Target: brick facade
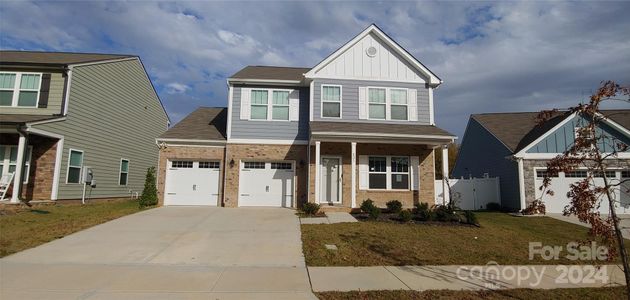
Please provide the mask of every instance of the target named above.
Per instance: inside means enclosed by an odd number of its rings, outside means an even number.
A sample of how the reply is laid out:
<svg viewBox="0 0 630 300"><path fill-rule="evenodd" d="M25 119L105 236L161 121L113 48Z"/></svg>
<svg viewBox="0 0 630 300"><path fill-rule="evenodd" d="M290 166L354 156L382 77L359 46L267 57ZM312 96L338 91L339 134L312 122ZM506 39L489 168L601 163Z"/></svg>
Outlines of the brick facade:
<svg viewBox="0 0 630 300"><path fill-rule="evenodd" d="M32 146L29 171L28 182L22 186L21 199L28 200L50 200L52 190L58 140L56 139L33 135L29 135L27 142L28 146ZM2 134L0 138L0 144L5 145L18 145L19 134ZM7 193L7 196L12 194L13 184Z"/></svg>
<svg viewBox="0 0 630 300"><path fill-rule="evenodd" d="M306 189L307 185L307 167L306 163L307 159L307 145L290 145L232 144L228 144L227 149L226 184L224 202L225 207L234 207L238 206L238 197L240 162L249 160L256 161L295 161L296 173L294 201L297 201L298 205L306 201L307 193ZM234 160L234 166L230 166L231 160Z"/></svg>
<svg viewBox="0 0 630 300"><path fill-rule="evenodd" d="M364 200L369 199L373 200L377 205L384 207L386 202L393 200L397 200L403 203L404 207L413 207L414 203L425 202L432 204L435 200L434 183L434 151L431 149L427 149L425 145L372 144L362 144L358 143L356 147L357 156L356 169L356 205L359 206ZM359 190L359 164L358 159L359 155L389 155L412 156L419 156L420 187L419 191L389 191ZM352 180L351 173L351 143L330 143L322 142L320 145L320 156L332 155L342 157L342 206L351 207ZM309 202L315 202L315 145L311 146L310 165L310 185Z"/></svg>
<svg viewBox="0 0 630 300"><path fill-rule="evenodd" d="M219 192L219 199L222 199L223 170L224 166L223 160L225 152L225 147L189 146L180 146L168 145L161 149L159 155L158 172L157 176L158 180L158 193L159 205L163 205L164 201L164 194L167 165L167 161L175 159L190 160L219 160L220 162L221 170Z"/></svg>
<svg viewBox="0 0 630 300"><path fill-rule="evenodd" d="M530 205L536 198L536 190L535 181L536 175L535 168L546 168L548 160L537 160L527 159L523 161L523 165L525 194L526 206ZM610 161L609 159L608 164L611 169L630 169L630 160L624 159L615 159Z"/></svg>

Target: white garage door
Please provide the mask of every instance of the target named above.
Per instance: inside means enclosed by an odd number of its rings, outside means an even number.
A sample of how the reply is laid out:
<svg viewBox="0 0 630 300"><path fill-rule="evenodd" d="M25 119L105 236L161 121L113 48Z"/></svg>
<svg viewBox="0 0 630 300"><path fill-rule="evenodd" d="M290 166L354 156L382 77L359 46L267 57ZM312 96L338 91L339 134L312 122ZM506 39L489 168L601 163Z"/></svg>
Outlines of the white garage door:
<svg viewBox="0 0 630 300"><path fill-rule="evenodd" d="M557 177L553 177L549 189L553 191L555 195L544 195L542 199L545 204L547 213L562 213L564 209L570 202L567 194L570 190L570 184L583 180L587 175L586 170L579 170L567 173L561 172ZM616 204L616 212L622 214L630 213L630 195L621 191L619 187L612 190ZM613 183L617 183L630 177L630 172L626 171L611 170L606 172L606 177ZM536 198L539 199L543 192L538 188L542 186L545 169L539 169L534 171L536 172ZM600 213L605 214L609 213L609 203L605 198L601 203L599 210ZM604 185L602 176L594 176L594 184L600 187Z"/></svg>
<svg viewBox="0 0 630 300"><path fill-rule="evenodd" d="M292 162L242 162L241 165L239 178L239 195L238 206L259 206L288 207L292 207L293 195L294 167Z"/></svg>
<svg viewBox="0 0 630 300"><path fill-rule="evenodd" d="M198 205L217 206L219 191L220 165L219 161L169 161L166 176L164 205Z"/></svg>

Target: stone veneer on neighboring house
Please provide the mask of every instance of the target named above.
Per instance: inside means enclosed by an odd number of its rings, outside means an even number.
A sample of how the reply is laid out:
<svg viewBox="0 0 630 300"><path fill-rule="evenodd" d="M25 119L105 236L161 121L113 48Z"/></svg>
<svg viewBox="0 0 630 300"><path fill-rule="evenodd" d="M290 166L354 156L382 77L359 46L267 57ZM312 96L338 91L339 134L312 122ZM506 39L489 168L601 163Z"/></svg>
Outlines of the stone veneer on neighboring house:
<svg viewBox="0 0 630 300"><path fill-rule="evenodd" d="M159 205L163 205L165 189L164 185L166 177L167 162L171 159L184 160L197 160L206 161L211 160L220 161L221 168L225 167L223 161L225 151L223 147L209 147L201 146L197 147L193 146L175 146L167 146L160 150L157 174L158 184L158 197ZM223 175L223 170L221 170L220 174L219 197L218 195L219 202L216 206L221 206L220 202L223 197L222 193Z"/></svg>
<svg viewBox="0 0 630 300"><path fill-rule="evenodd" d="M307 173L307 145L287 145L235 144L227 144L227 159L225 189L224 205L227 207L236 207L238 200L240 162L249 160L256 161L290 160L295 161L297 182L293 182L296 188L295 191L294 201L297 201L297 208L306 201ZM231 159L235 161L234 166L230 166Z"/></svg>
<svg viewBox="0 0 630 300"><path fill-rule="evenodd" d="M434 151L431 149L426 149L425 145L367 144L357 144L356 185L356 206L359 207L364 200L369 199L373 200L378 206L385 207L385 203L391 200L398 200L406 207L413 207L414 203L423 202L433 204L435 200L434 183ZM420 186L419 191L391 191L359 190L359 164L358 159L359 155L386 155L419 156L419 166ZM352 184L351 173L351 147L350 143L332 143L322 142L320 145L320 156L331 155L342 156L342 205L346 207L351 207L351 189L349 188ZM309 202L315 202L315 146L311 146L310 165L311 163Z"/></svg>

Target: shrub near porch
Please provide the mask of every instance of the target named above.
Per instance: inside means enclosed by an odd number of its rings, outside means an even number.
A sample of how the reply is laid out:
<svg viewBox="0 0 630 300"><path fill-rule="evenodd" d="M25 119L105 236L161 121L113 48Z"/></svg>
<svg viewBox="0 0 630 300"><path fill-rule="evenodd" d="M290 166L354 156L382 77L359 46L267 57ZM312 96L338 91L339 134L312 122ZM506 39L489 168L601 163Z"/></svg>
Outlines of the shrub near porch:
<svg viewBox="0 0 630 300"><path fill-rule="evenodd" d="M540 242L544 245L560 246L565 247L569 242L587 239L587 228L546 217L514 217L506 214L485 212L477 214L481 227L442 225L403 224L382 222L366 222L314 225L302 225L303 248L307 265L312 266L364 266L387 265L456 265L463 264L484 265L492 260L502 265L515 264L592 264L592 261L572 261L565 258L555 261L544 261L537 255L534 260L528 260L528 250L529 242ZM338 251L330 251L325 248L326 243L337 245Z"/></svg>

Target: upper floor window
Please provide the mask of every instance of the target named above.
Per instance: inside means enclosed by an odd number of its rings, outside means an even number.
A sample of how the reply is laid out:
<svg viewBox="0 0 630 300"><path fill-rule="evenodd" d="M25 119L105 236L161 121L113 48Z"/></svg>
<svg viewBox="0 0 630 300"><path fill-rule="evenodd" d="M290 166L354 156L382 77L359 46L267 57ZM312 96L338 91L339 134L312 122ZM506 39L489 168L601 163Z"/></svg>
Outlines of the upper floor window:
<svg viewBox="0 0 630 300"><path fill-rule="evenodd" d="M290 102L289 97L290 91L286 90L277 90L255 89L251 89L251 112L250 119L255 120L281 120L288 121L290 112Z"/></svg>
<svg viewBox="0 0 630 300"><path fill-rule="evenodd" d="M0 106L25 107L37 107L41 80L41 73L8 72L0 72Z"/></svg>
<svg viewBox="0 0 630 300"><path fill-rule="evenodd" d="M416 114L417 104L415 100L416 94L415 90L403 88L369 87L365 88L361 87L359 93L360 97L367 97L360 99L360 103L365 103L366 107L360 107L360 111L363 108L365 113L362 118L361 112L359 118L377 120L410 120L415 121L418 119L413 116ZM361 89L367 89L366 93L362 92Z"/></svg>
<svg viewBox="0 0 630 300"><path fill-rule="evenodd" d="M341 118L341 86L327 85L322 85L322 92L321 96L322 106L322 118Z"/></svg>

